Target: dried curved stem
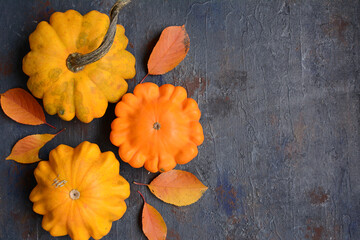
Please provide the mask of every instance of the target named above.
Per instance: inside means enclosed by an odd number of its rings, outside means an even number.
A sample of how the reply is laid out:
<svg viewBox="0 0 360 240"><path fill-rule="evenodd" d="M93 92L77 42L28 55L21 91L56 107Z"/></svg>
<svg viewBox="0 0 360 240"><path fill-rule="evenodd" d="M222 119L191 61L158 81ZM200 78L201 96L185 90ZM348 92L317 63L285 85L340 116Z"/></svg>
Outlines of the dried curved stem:
<svg viewBox="0 0 360 240"><path fill-rule="evenodd" d="M107 54L113 44L116 31L117 22L119 13L121 9L131 2L131 0L118 0L113 6L110 12L110 24L107 32L101 44L97 49L92 52L86 54L74 53L70 54L66 60L66 64L69 70L73 72L77 72L83 69L87 65L94 62L100 60L103 56Z"/></svg>

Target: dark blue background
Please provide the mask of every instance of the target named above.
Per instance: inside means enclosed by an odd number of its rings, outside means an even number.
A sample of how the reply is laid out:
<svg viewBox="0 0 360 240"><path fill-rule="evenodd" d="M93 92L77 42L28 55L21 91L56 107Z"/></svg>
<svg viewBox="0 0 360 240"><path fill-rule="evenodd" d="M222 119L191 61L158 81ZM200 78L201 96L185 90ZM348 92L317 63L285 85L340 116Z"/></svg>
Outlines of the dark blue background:
<svg viewBox="0 0 360 240"><path fill-rule="evenodd" d="M205 142L199 148L199 156L188 164L177 168L193 172L209 189L197 203L186 207L175 207L159 201L144 187L131 185L132 191L127 203L128 209L123 218L113 224L111 231L104 239L146 239L141 230L141 211L143 202L135 190L141 190L148 202L162 214L168 226L168 239L273 239L277 240L300 239L322 240L329 239L343 240L360 238L360 140L359 136L360 84L359 76L360 20L360 1L323 1L263 1L259 0L207 1L159 1L134 0L120 13L119 22L124 25L130 45L127 49L136 56L137 77L129 82L130 92L146 73L147 59L162 30L167 26L185 24L191 40L190 51L184 61L174 70L163 76L151 76L146 79L159 84L168 83L184 86L191 97L198 101L202 114L201 122L204 128ZM37 164L23 165L4 160L13 146L20 138L37 133L56 133L57 131L46 126L28 126L15 123L0 110L0 156L3 160L0 165L0 239L51 239L50 234L41 228L41 216L33 212L28 196L36 184L32 173ZM27 77L22 71L22 59L29 50L28 36L40 21L47 21L52 12L74 9L84 14L94 9L107 14L114 1L61 0L57 1L31 0L2 0L0 4L0 92L17 87L26 88ZM117 150L109 141L110 124L114 117L114 104L110 104L105 116L86 125L78 121L64 122L56 116L46 116L48 122L60 129L67 128L40 151L40 158L47 159L50 150L63 143L73 147L86 140L97 143L103 151L111 150L117 154ZM121 174L129 181L148 182L156 176L143 169L134 169L121 161Z"/></svg>

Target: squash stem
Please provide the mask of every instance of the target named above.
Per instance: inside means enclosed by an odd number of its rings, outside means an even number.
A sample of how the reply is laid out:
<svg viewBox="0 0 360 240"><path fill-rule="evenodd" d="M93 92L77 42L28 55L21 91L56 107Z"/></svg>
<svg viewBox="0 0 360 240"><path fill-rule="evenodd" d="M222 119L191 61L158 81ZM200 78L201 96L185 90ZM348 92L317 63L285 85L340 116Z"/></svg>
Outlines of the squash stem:
<svg viewBox="0 0 360 240"><path fill-rule="evenodd" d="M118 0L113 6L110 12L110 24L107 32L102 42L98 48L92 52L86 54L74 53L70 54L66 60L66 64L69 70L75 73L82 70L86 65L93 63L99 60L108 53L114 41L115 36L116 32L118 17L120 10L128 4L132 0Z"/></svg>
<svg viewBox="0 0 360 240"><path fill-rule="evenodd" d="M69 193L69 195L70 199L75 200L76 200L80 198L80 192L76 189L72 189Z"/></svg>
<svg viewBox="0 0 360 240"><path fill-rule="evenodd" d="M155 130L159 130L161 127L161 126L159 122L155 122L153 125L153 127Z"/></svg>

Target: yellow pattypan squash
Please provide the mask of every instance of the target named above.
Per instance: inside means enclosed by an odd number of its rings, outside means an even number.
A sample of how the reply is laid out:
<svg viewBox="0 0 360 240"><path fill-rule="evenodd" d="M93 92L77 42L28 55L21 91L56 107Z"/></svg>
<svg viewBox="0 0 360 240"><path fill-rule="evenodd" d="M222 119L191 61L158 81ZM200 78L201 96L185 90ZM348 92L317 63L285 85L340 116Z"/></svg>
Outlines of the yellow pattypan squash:
<svg viewBox="0 0 360 240"><path fill-rule="evenodd" d="M114 24L114 32L116 27L116 34L112 45L108 53L99 60L74 71L68 64L68 57L72 54L83 55L94 51L100 46L109 27L110 20L108 16L97 11L91 11L83 16L75 10L69 10L63 13L58 11L51 15L49 23L44 21L39 23L36 29L29 37L31 51L23 58L23 72L29 76L27 84L28 88L35 97L43 99L43 104L46 112L52 115L57 113L63 120L70 121L76 116L79 120L86 123L103 116L107 108L108 102L117 102L126 92L129 84L123 79L132 79L135 75L135 57L125 49L128 43L123 26Z"/></svg>
<svg viewBox="0 0 360 240"><path fill-rule="evenodd" d="M126 211L126 205L124 201L130 194L130 188L129 184L123 177L119 175L119 163L112 152L106 152L102 153L97 145L85 141L75 148L64 145L60 145L49 153L49 161L41 161L35 170L34 174L38 185L33 189L30 195L30 200L34 203L33 210L37 213L43 215L42 227L49 232L53 236L59 236L68 235L75 240L86 240L90 238L99 239L106 235L110 230L113 221L120 219Z"/></svg>

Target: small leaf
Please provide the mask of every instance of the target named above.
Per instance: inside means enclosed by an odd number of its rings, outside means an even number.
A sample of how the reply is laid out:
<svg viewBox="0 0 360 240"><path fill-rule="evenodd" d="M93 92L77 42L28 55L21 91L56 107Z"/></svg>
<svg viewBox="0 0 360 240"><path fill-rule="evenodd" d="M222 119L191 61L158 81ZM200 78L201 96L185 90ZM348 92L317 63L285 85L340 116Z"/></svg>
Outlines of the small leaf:
<svg viewBox="0 0 360 240"><path fill-rule="evenodd" d="M185 206L194 203L199 200L204 193L208 188L204 185L192 173L180 170L173 170L166 172L162 173L151 182L148 186L152 193L157 197L163 201L177 206Z"/></svg>
<svg viewBox="0 0 360 240"><path fill-rule="evenodd" d="M144 204L142 214L142 228L144 233L149 240L164 240L166 239L167 231L167 227L160 213L152 206L146 202L144 197L138 190L138 192L141 196L143 198Z"/></svg>
<svg viewBox="0 0 360 240"><path fill-rule="evenodd" d="M12 119L17 122L24 124L31 125L35 125L46 124L51 127L55 128L46 122L44 112L41 106L35 99L32 95L25 90L20 88L14 88L7 91L1 95L1 106L5 114Z"/></svg>
<svg viewBox="0 0 360 240"><path fill-rule="evenodd" d="M177 66L186 56L190 46L190 40L184 25L182 26L171 26L166 28L162 31L161 35L150 56L148 63L148 73L152 75L159 75L164 74L168 72Z"/></svg>
<svg viewBox="0 0 360 240"><path fill-rule="evenodd" d="M41 160L38 156L39 151L45 144L51 140L58 134L64 130L62 130L56 134L37 134L28 136L18 141L14 146L12 150L10 155L5 159L8 160L13 160L19 163L23 163L25 164L37 162Z"/></svg>

